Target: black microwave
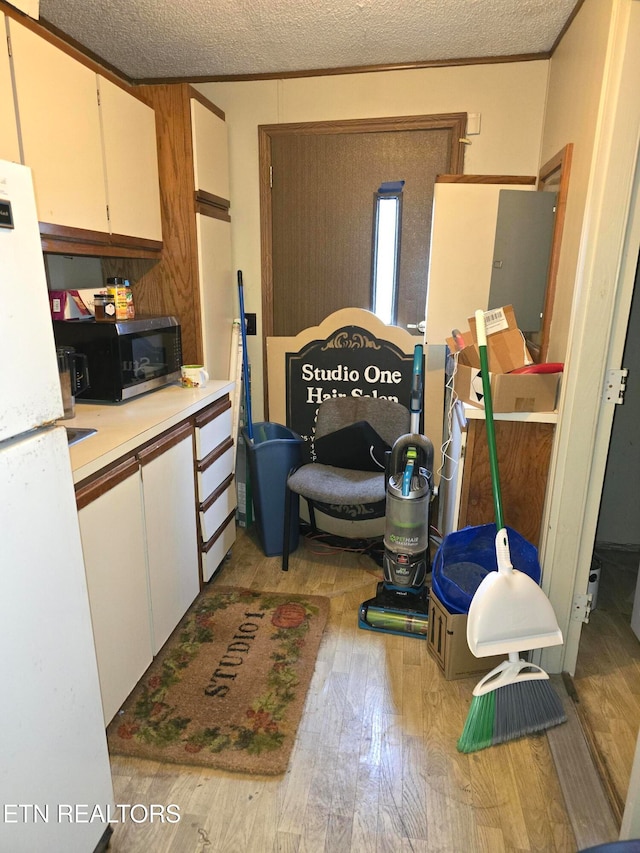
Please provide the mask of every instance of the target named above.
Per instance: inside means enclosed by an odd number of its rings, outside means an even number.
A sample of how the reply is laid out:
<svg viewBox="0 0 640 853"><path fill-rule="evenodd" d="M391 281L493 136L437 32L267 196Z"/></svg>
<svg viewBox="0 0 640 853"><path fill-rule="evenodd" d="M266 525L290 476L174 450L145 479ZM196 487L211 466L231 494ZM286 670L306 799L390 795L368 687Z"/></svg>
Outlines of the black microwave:
<svg viewBox="0 0 640 853"><path fill-rule="evenodd" d="M53 320L55 345L73 347L77 352L86 354L90 386L85 391L78 393L77 399L98 402L120 402L180 379L180 369L182 361L181 328L176 318L172 316L142 316L135 319L113 322L89 320Z"/></svg>

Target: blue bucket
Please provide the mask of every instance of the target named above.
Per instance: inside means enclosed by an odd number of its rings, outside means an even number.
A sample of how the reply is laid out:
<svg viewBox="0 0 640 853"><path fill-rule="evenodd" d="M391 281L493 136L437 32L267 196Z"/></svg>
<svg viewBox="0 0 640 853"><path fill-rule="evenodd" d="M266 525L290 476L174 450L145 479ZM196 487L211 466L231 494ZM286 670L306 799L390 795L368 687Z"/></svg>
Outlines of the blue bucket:
<svg viewBox="0 0 640 853"><path fill-rule="evenodd" d="M435 555L432 570L432 588L440 602L453 614L463 614L468 612L471 601L479 585L489 571L498 571L495 550L496 524L488 524L477 526L467 527L446 536ZM531 577L536 583L540 583L541 573L537 549L512 528L507 527L511 559L513 566Z"/></svg>

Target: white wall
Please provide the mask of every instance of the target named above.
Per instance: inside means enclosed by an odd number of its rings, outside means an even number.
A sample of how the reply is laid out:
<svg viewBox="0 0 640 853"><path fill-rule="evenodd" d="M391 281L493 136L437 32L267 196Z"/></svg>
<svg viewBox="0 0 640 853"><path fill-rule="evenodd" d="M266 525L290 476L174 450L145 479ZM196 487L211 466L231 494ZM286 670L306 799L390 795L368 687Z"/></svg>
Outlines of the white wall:
<svg viewBox="0 0 640 853"><path fill-rule="evenodd" d="M553 56L550 65L548 101L545 116L541 152L541 164L545 163L568 143L574 144L560 261L558 273L548 356L549 361L565 361L574 293L574 285L587 191L589 183L609 30L613 0L586 0Z"/></svg>
<svg viewBox="0 0 640 853"><path fill-rule="evenodd" d="M249 340L249 352L252 364L254 418L259 421L263 416L261 304L260 223L258 170L258 125L267 124L460 112L481 113L481 132L466 149L465 173L537 175L538 171L549 62L541 60L529 62L399 71L262 81L196 84L198 89L225 112L229 131L233 265L243 271L246 310L258 314L258 337Z"/></svg>

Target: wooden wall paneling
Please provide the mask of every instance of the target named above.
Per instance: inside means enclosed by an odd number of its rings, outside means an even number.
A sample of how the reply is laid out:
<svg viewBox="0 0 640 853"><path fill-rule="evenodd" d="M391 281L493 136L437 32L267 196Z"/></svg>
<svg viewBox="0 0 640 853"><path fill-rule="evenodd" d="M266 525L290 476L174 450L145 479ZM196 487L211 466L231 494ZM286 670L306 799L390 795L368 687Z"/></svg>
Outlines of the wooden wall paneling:
<svg viewBox="0 0 640 853"><path fill-rule="evenodd" d="M529 423L518 421L495 421L496 440L505 523L517 531L528 541L537 546L539 539L543 507L545 502L548 471L555 426L549 423ZM468 424L468 437L464 463L464 469L458 529L468 525L479 525L493 522L495 518L485 425L483 421L470 420Z"/></svg>
<svg viewBox="0 0 640 853"><path fill-rule="evenodd" d="M161 261L147 272L137 281L134 291L136 310L142 313L165 313L177 316L182 326L183 359L188 363L201 363L203 356L202 328L200 322L201 307L198 284L197 242L194 197L194 179L189 100L192 91L187 83L170 85L140 86L137 91L140 97L156 110L156 120L163 229L163 248Z"/></svg>

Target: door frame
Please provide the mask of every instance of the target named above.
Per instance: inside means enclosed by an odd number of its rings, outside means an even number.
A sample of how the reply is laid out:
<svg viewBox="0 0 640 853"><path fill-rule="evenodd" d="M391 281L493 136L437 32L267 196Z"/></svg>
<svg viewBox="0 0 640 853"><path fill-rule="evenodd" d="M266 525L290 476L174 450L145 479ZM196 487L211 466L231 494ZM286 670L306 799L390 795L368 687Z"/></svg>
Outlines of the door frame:
<svg viewBox="0 0 640 853"><path fill-rule="evenodd" d="M295 134L342 134L431 130L452 130L450 174L463 174L464 152L467 143L466 134L467 113L447 113L441 114L327 121L299 123L287 123L262 125L258 127L261 263L262 314L265 411L268 412L268 397L266 341L273 333L274 324L273 319L274 298L273 289L273 227L271 197L271 152L272 140L279 136Z"/></svg>
<svg viewBox="0 0 640 853"><path fill-rule="evenodd" d="M577 266L567 357L559 407L558 433L551 464L549 488L541 545L544 587L554 607L564 638L564 644L535 655L549 672L575 672L582 622L573 616L575 595L586 592L611 434L615 404L605 402L604 395L609 369L620 369L640 244L640 215L638 154L640 139L640 108L636 82L640 77L640 0L614 0L605 68Z"/></svg>

